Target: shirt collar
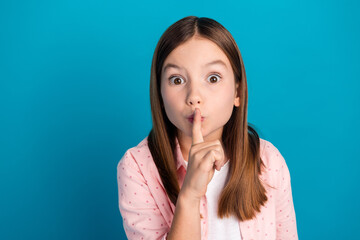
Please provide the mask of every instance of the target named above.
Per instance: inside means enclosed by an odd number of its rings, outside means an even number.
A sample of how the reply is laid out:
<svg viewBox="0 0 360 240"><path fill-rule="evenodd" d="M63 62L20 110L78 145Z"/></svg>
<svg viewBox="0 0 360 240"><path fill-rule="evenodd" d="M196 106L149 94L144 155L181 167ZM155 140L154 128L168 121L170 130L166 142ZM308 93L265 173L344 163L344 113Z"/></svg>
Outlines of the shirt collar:
<svg viewBox="0 0 360 240"><path fill-rule="evenodd" d="M181 166L183 166L186 170L187 166L187 164L186 166L185 161L182 155L181 149L178 141L177 137L175 137L176 148L175 148L176 164L176 168L178 171Z"/></svg>

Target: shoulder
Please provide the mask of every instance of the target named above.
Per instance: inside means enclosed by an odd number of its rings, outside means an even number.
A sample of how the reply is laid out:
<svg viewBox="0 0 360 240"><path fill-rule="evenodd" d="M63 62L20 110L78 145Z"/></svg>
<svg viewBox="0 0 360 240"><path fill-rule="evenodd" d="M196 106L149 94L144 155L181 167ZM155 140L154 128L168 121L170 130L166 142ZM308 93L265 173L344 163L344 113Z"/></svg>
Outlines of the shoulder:
<svg viewBox="0 0 360 240"><path fill-rule="evenodd" d="M262 177L266 182L270 183L270 185L279 187L283 181L290 181L290 174L285 160L283 156L280 152L278 148L274 146L271 142L260 138L260 157L264 164L264 168L262 172Z"/></svg>
<svg viewBox="0 0 360 240"><path fill-rule="evenodd" d="M132 147L126 150L124 154L120 160L117 166L118 170L119 169L121 165L133 166L138 165L144 165L144 163L149 162L151 162L146 160L151 158L151 156L150 151L148 147L148 141L146 136L144 139L137 144L137 146Z"/></svg>
<svg viewBox="0 0 360 240"><path fill-rule="evenodd" d="M267 167L275 167L275 168L280 166L284 163L284 159L278 148L274 146L271 142L264 139L260 138L260 156L264 163Z"/></svg>
<svg viewBox="0 0 360 240"><path fill-rule="evenodd" d="M151 154L150 150L148 146L148 137L146 137L135 146L126 150L126 151L120 160L117 166L117 174L120 181L125 181L123 175L130 175L130 173L137 176L150 184L158 181L160 178L157 168Z"/></svg>

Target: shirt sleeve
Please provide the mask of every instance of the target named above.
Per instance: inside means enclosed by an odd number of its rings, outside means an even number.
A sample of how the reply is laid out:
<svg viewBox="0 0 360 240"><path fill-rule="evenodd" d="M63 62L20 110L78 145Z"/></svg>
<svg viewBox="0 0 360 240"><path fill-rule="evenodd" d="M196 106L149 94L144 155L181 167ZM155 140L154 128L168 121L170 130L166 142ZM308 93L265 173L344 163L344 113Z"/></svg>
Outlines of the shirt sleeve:
<svg viewBox="0 0 360 240"><path fill-rule="evenodd" d="M283 157L275 146L271 146L273 147L272 156L278 160L280 172L278 182L276 205L276 240L297 240L298 238L295 212L292 195L291 182L290 177L290 173L284 158Z"/></svg>
<svg viewBox="0 0 360 240"><path fill-rule="evenodd" d="M169 228L158 207L153 197L147 184L147 181L142 174L136 161L129 150L128 150L121 159L117 167L118 194L119 204L119 209L122 217L124 230L129 240L136 239L143 240L152 239L164 240L166 239Z"/></svg>

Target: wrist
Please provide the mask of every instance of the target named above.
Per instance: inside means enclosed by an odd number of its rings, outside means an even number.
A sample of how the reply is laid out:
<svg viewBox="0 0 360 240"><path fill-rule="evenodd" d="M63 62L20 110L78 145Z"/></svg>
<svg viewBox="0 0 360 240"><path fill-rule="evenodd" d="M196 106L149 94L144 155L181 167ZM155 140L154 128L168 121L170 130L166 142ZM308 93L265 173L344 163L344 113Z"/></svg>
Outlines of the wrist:
<svg viewBox="0 0 360 240"><path fill-rule="evenodd" d="M194 196L188 192L184 191L180 191L178 197L177 203L179 203L183 205L191 206L192 207L196 207L200 206L200 198Z"/></svg>

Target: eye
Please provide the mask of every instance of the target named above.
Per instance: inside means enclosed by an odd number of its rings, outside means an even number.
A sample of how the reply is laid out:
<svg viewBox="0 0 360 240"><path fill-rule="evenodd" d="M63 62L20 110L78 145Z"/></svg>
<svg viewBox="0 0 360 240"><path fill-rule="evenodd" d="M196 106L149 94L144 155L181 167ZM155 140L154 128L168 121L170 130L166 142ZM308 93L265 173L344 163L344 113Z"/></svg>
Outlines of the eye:
<svg viewBox="0 0 360 240"><path fill-rule="evenodd" d="M176 85L182 84L181 83L181 82L183 79L181 77L177 76L173 76L169 77L169 79L171 83L171 84Z"/></svg>
<svg viewBox="0 0 360 240"><path fill-rule="evenodd" d="M210 83L216 83L220 81L221 77L217 74L212 74L212 76L211 74L209 78L208 78Z"/></svg>
<svg viewBox="0 0 360 240"><path fill-rule="evenodd" d="M169 78L169 82L170 80L171 84L175 85L179 85L183 83L183 81L184 81L182 77L178 76L174 75L176 76L170 76ZM210 83L216 83L220 81L221 77L220 75L216 74L211 74L209 78L208 79Z"/></svg>

